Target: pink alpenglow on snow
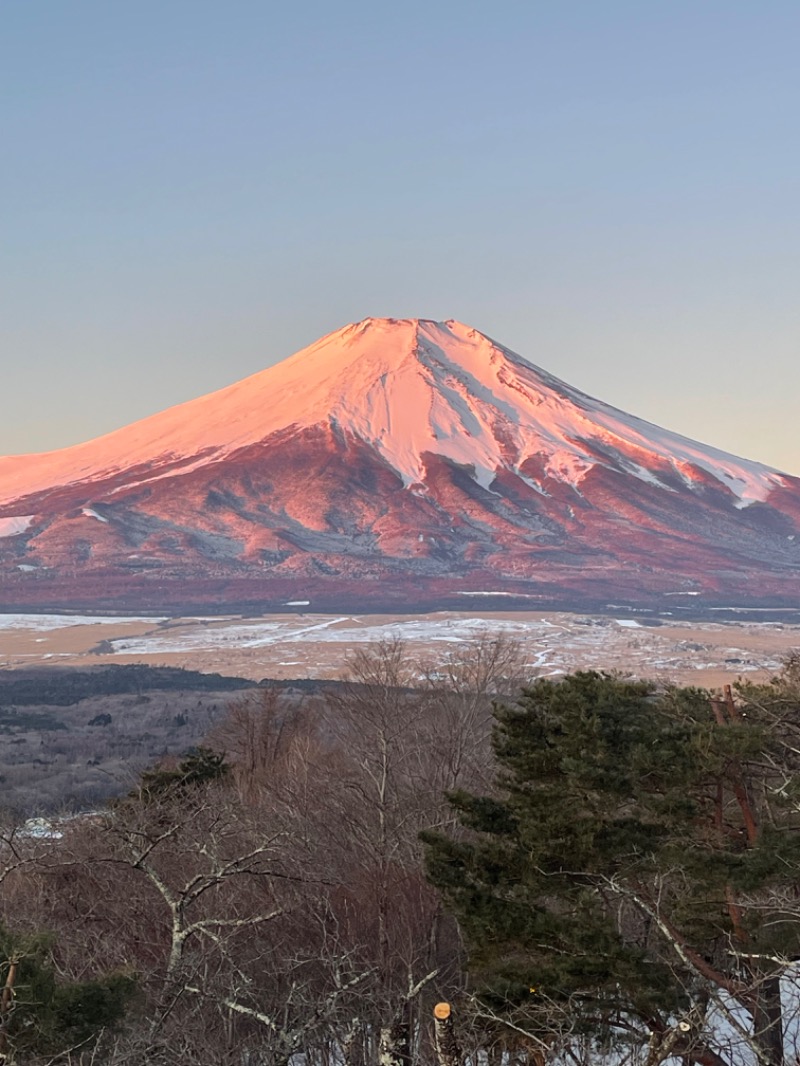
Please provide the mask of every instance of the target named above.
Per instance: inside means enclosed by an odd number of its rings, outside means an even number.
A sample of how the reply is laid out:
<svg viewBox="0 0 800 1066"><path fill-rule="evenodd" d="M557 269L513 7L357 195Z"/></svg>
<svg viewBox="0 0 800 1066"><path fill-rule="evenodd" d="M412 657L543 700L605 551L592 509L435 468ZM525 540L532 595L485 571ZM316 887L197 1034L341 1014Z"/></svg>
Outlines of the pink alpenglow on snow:
<svg viewBox="0 0 800 1066"><path fill-rule="evenodd" d="M545 457L547 475L576 485L598 460L594 451L579 442L600 440L626 451L632 475L650 481L649 463L665 463L689 483L697 466L725 484L745 503L764 499L783 478L779 472L688 440L594 400L469 327L455 321L368 319L331 333L277 365L219 391L178 406L87 443L48 454L0 458L0 503L48 487L114 474L127 468L151 464L157 477L159 464L189 460L202 466L289 428L328 424L346 428L376 449L409 485L423 479L422 455L428 451L474 467L478 481L487 487L513 451L512 467L518 468L531 456Z"/></svg>
<svg viewBox="0 0 800 1066"><path fill-rule="evenodd" d="M787 474L687 439L593 399L477 331L457 321L365 319L328 335L277 365L217 392L177 406L85 444L45 454L0 458L0 573L24 605L35 590L66 588L90 589L94 575L131 604L141 603L146 589L203 603L191 584L214 578L249 602L274 592L283 604L323 587L346 603L360 601L356 586L390 598L394 582L410 596L437 604L470 590L487 573L505 577L510 584L496 593L582 596L594 588L601 599L615 591L651 597L706 589L709 595L778 596L800 564L798 481ZM86 604L97 602L97 592L86 592Z"/></svg>

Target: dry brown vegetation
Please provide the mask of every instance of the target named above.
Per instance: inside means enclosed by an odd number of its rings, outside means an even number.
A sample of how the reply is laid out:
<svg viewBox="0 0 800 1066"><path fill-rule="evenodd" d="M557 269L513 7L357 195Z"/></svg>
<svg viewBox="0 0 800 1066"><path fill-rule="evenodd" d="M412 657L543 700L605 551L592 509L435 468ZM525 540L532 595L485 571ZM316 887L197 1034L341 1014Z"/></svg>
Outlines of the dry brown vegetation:
<svg viewBox="0 0 800 1066"><path fill-rule="evenodd" d="M102 813L60 824L61 837L42 841L12 830L6 834L3 921L19 935L36 928L54 931L56 970L65 981L112 973L135 975L138 998L124 1026L103 1034L94 1061L120 1064L285 1063L302 1051L308 1063L351 1063L429 1061L434 1055L431 1010L436 1000L457 995L463 984L460 938L423 873L419 830L452 824L443 791L454 786L485 787L489 770L489 732L492 695L512 692L520 674L517 650L507 642L487 640L440 663L420 690L408 688L421 666L408 661L400 644L387 644L358 652L350 662L351 688L289 704L272 688L241 695L211 734L210 743L227 754L231 770L219 776L214 756L200 754L203 773L196 782L172 763L143 777L137 790ZM82 1061L78 1051L57 1061Z"/></svg>
<svg viewBox="0 0 800 1066"><path fill-rule="evenodd" d="M648 1045L637 1029L625 1045L603 1047L572 1017L570 1004L537 1000L548 1026L472 994L460 931L425 874L419 833L439 830L455 840L471 839L446 798L453 789L496 798L498 766L491 752L492 700L515 697L526 674L525 656L517 643L492 637L453 647L438 657L421 659L395 641L360 648L348 660L346 684L325 691L285 692L269 685L226 697L227 709L211 724L204 746L188 759L169 757L139 776L127 795L90 815L52 823L52 835L41 837L8 817L0 837L0 976L16 986L5 1011L0 1004L0 1061L69 1066L300 1066L452 1066L463 1060L478 1066L590 1066L591 1062L659 1066L679 1047L686 1065L729 1066L739 1058L701 1058L673 1017ZM91 987L81 1010L102 1023L78 1025L74 1007L46 1014L22 968L33 959L32 938L45 930L52 938L42 956L55 988ZM458 1006L457 1028L435 1027L432 1007L444 999ZM124 1012L114 1016L103 997L109 989L125 989ZM797 658L783 672L792 707L796 707ZM796 915L796 901L786 898L781 913Z"/></svg>
<svg viewBox="0 0 800 1066"><path fill-rule="evenodd" d="M167 754L181 753L202 741L226 710L235 686L247 688L248 682L219 678L217 689L213 678L200 678L174 671L161 671L142 669L113 687L124 690L91 694L100 671L17 671L0 677L0 792L6 806L26 815L86 810L131 787L138 771Z"/></svg>

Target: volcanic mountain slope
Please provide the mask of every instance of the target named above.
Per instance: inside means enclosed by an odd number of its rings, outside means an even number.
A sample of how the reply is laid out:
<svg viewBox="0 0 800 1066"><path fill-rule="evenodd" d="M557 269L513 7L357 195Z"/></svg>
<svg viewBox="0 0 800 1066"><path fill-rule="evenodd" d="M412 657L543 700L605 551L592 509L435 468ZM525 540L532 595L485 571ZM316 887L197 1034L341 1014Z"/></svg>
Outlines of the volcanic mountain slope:
<svg viewBox="0 0 800 1066"><path fill-rule="evenodd" d="M466 325L451 321L366 319L327 336L279 364L229 387L84 444L47 454L0 458L0 589L5 606L273 606L303 598L318 607L465 605L458 595L491 591L588 606L613 598L653 605L666 596L699 595L703 601L796 605L800 588L800 479L686 439L590 398Z"/></svg>

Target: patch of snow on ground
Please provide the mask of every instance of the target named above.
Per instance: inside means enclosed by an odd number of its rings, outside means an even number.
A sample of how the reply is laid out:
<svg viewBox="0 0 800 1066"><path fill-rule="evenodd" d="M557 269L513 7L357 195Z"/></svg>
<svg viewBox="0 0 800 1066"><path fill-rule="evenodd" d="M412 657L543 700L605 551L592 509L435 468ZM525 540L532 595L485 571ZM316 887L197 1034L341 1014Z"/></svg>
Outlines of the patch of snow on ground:
<svg viewBox="0 0 800 1066"><path fill-rule="evenodd" d="M456 594L460 596L495 596L508 597L522 599L532 599L537 598L533 595L529 594L504 591L458 591Z"/></svg>
<svg viewBox="0 0 800 1066"><path fill-rule="evenodd" d="M300 612L250 617L117 618L110 616L0 614L0 630L28 630L31 642L14 656L18 662L74 656L74 652L58 650L58 635L36 636L76 625L106 626L111 652L122 659L155 656L175 656L178 665L225 673L235 669L236 662L248 663L253 677L272 676L272 667L284 671L283 676L338 677L349 650L382 640L401 639L418 660L435 661L450 649L478 637L490 638L503 634L519 642L529 670L540 676L557 676L577 670L604 670L620 668L636 676L691 680L709 669L734 677L758 671L774 673L781 667L781 652L800 643L800 624L736 620L706 622L670 621L667 627L641 625L620 608L618 617L556 613L516 616L504 613L497 617L445 611L425 616L335 616ZM120 623L139 623L141 629L130 636L120 631ZM775 628L780 632L774 643L763 638Z"/></svg>
<svg viewBox="0 0 800 1066"><path fill-rule="evenodd" d="M98 513L97 511L90 507L83 507L80 512L85 516L91 517L105 524L109 522L108 518Z"/></svg>
<svg viewBox="0 0 800 1066"><path fill-rule="evenodd" d="M24 532L30 527L34 520L35 516L30 515L26 516L11 516L0 519L0 537L10 537L18 535Z"/></svg>
<svg viewBox="0 0 800 1066"><path fill-rule="evenodd" d="M165 618L131 617L112 617L72 615L0 614L0 630L23 630L44 631L85 625L118 624L148 622L155 624L166 620Z"/></svg>
<svg viewBox="0 0 800 1066"><path fill-rule="evenodd" d="M771 608L731 606L711 606L708 610L715 611L726 611L734 613L746 614L753 613L782 613L797 614L800 610L800 608L794 607L781 607Z"/></svg>
<svg viewBox="0 0 800 1066"><path fill-rule="evenodd" d="M352 616L325 619L298 629L294 620L233 625L177 634L155 634L139 637L116 639L112 641L116 653L129 655L174 654L208 648L251 649L286 643L367 643L396 638L407 642L442 643L457 643L482 634L504 633L521 637L532 637L553 628L551 623L544 621L537 623L477 618L423 619L367 625Z"/></svg>
<svg viewBox="0 0 800 1066"><path fill-rule="evenodd" d="M60 831L51 820L40 817L35 817L26 820L18 833L19 836L31 839L52 840L63 839L63 832Z"/></svg>

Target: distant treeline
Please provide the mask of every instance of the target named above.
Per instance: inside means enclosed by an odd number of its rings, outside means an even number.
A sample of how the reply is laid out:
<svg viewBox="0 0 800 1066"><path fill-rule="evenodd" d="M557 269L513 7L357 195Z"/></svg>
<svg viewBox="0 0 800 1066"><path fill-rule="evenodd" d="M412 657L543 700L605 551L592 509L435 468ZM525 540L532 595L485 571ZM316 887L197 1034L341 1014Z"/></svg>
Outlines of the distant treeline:
<svg viewBox="0 0 800 1066"><path fill-rule="evenodd" d="M344 691L353 687L354 682L305 678L282 680L265 678L257 682L244 678L172 667L154 667L142 664L128 664L86 668L41 668L17 670L0 670L0 706L20 707L30 705L71 706L85 699L105 696L140 695L150 692L235 692L258 687L297 691L307 696L326 691Z"/></svg>
<svg viewBox="0 0 800 1066"><path fill-rule="evenodd" d="M99 666L88 670L76 670L68 668L44 668L33 670L0 670L0 704L13 706L40 705L68 706L90 697L135 694L156 691L237 691L254 687L253 682L243 678L204 673L172 667L154 667L138 664Z"/></svg>

